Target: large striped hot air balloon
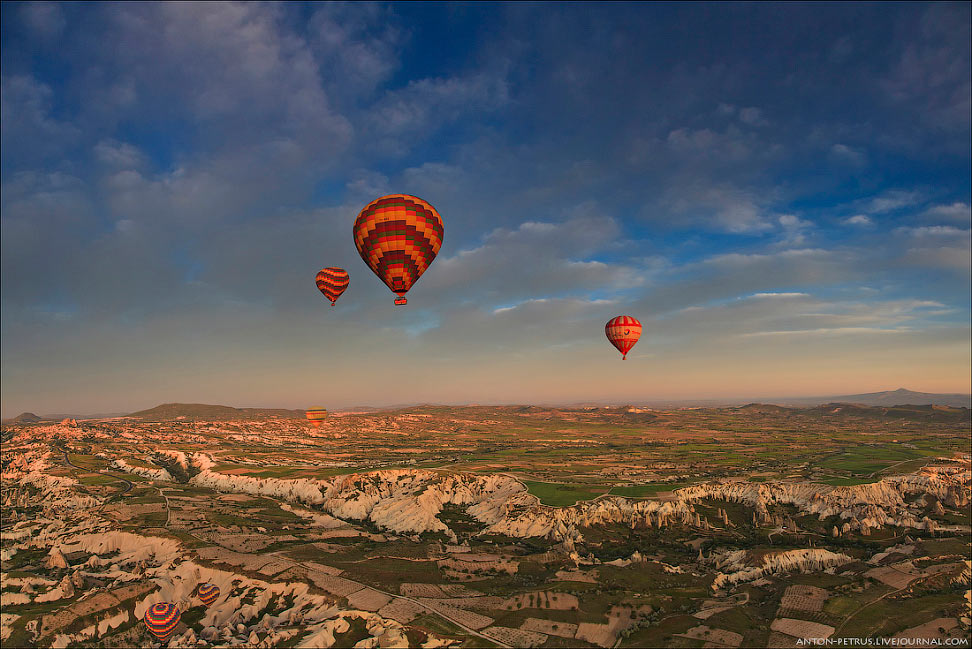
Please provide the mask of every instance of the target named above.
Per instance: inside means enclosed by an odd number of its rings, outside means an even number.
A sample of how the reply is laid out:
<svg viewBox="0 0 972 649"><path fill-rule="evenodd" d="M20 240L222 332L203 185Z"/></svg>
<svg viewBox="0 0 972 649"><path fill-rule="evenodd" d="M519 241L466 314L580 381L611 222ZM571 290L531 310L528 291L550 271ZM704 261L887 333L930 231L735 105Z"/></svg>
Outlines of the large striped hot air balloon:
<svg viewBox="0 0 972 649"><path fill-rule="evenodd" d="M212 583L207 582L199 585L197 589L197 595L204 605L208 607L212 605L220 596L220 591L219 587Z"/></svg>
<svg viewBox="0 0 972 649"><path fill-rule="evenodd" d="M326 267L318 272L316 276L316 284L318 288L331 303L333 307L336 301L349 286L349 275L344 269L336 267Z"/></svg>
<svg viewBox="0 0 972 649"><path fill-rule="evenodd" d="M406 293L425 271L434 259L442 244L443 228L441 217L431 204L414 196L402 194L393 194L376 199L361 210L355 222L353 232L355 244L361 257L371 269L398 297L394 304L403 305L407 303Z"/></svg>
<svg viewBox="0 0 972 649"><path fill-rule="evenodd" d="M166 602L158 602L150 607L146 612L143 618L146 626L152 634L156 636L161 642L165 643L171 636L175 630L181 618L181 612L174 604Z"/></svg>
<svg viewBox="0 0 972 649"><path fill-rule="evenodd" d="M321 424L327 417L327 410L322 407L316 406L306 410L306 417L315 428L319 428Z"/></svg>
<svg viewBox="0 0 972 649"><path fill-rule="evenodd" d="M622 360L626 360L626 355L640 338L642 327L641 323L636 318L626 315L622 315L611 319L605 324L605 333L608 339L622 354Z"/></svg>

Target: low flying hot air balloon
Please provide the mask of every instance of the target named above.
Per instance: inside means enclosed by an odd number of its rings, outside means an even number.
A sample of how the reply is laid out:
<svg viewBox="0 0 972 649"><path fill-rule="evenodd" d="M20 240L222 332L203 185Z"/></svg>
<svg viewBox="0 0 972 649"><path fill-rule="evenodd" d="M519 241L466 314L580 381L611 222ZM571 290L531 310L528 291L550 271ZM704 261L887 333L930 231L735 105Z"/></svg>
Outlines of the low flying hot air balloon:
<svg viewBox="0 0 972 649"><path fill-rule="evenodd" d="M181 612L174 604L166 602L159 602L149 607L143 618L147 629L163 643L167 642L175 630L181 618Z"/></svg>
<svg viewBox="0 0 972 649"><path fill-rule="evenodd" d="M336 301L349 286L349 275L344 269L336 267L326 267L318 272L316 276L316 284L318 288L331 303L333 307Z"/></svg>
<svg viewBox="0 0 972 649"><path fill-rule="evenodd" d="M321 424L327 417L327 410L322 407L316 406L306 410L306 417L315 428L319 428Z"/></svg>
<svg viewBox="0 0 972 649"><path fill-rule="evenodd" d="M608 339L622 354L622 360L626 360L626 355L640 338L642 327L641 323L636 318L626 315L622 315L611 319L605 324L605 333Z"/></svg>
<svg viewBox="0 0 972 649"><path fill-rule="evenodd" d="M443 231L442 219L434 207L422 199L407 194L393 194L376 199L367 205L359 214L353 228L354 241L360 256L371 269L398 297L395 301L396 306L408 303L405 296L407 292L431 264L442 245Z"/></svg>
<svg viewBox="0 0 972 649"><path fill-rule="evenodd" d="M212 583L204 583L199 585L197 591L197 595L204 605L208 607L212 605L220 596L220 591L219 587Z"/></svg>

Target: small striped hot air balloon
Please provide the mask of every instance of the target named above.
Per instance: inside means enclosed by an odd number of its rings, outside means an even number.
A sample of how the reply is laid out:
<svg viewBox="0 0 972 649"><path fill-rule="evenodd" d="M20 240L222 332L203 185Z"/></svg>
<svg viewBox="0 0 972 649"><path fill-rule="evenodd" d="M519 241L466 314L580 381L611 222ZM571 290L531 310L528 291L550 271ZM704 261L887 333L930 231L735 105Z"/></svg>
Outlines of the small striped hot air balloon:
<svg viewBox="0 0 972 649"><path fill-rule="evenodd" d="M344 269L336 267L326 267L319 271L316 276L316 284L318 288L331 303L333 307L336 301L349 286L349 275Z"/></svg>
<svg viewBox="0 0 972 649"><path fill-rule="evenodd" d="M625 315L621 315L611 319L605 324L605 333L608 339L622 354L622 360L626 360L626 355L640 338L642 327L641 323L634 317Z"/></svg>
<svg viewBox="0 0 972 649"><path fill-rule="evenodd" d="M220 597L220 591L219 587L212 583L206 583L200 584L197 590L197 595L204 605L208 607L212 605Z"/></svg>
<svg viewBox="0 0 972 649"><path fill-rule="evenodd" d="M147 629L163 643L167 642L175 630L181 618L181 612L174 604L166 602L159 602L149 607L143 618Z"/></svg>
<svg viewBox="0 0 972 649"><path fill-rule="evenodd" d="M356 219L353 230L354 242L361 257L369 267L398 297L394 304L401 305L408 303L405 294L427 269L437 254L442 244L444 230L441 217L434 207L422 199L407 194L393 194L376 199L363 208Z"/></svg>
<svg viewBox="0 0 972 649"><path fill-rule="evenodd" d="M327 418L327 410L322 407L316 406L306 410L306 419L316 428L320 427L321 423Z"/></svg>

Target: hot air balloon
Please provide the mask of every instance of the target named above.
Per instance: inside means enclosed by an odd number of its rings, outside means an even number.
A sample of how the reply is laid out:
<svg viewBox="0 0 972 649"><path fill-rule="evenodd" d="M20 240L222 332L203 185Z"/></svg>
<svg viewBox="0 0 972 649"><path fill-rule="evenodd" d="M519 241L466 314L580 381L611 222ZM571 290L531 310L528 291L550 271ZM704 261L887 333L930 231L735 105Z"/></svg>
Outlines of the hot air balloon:
<svg viewBox="0 0 972 649"><path fill-rule="evenodd" d="M181 612L174 604L166 602L158 602L150 607L146 612L144 616L144 622L149 631L164 643L170 638L179 623L181 616Z"/></svg>
<svg viewBox="0 0 972 649"><path fill-rule="evenodd" d="M622 354L622 360L626 360L626 355L640 338L642 327L641 323L636 318L626 315L622 315L611 319L605 324L605 333L608 339Z"/></svg>
<svg viewBox="0 0 972 649"><path fill-rule="evenodd" d="M316 283L318 288L331 303L333 307L336 301L348 287L349 283L349 275L344 269L336 267L326 267L318 272L316 276Z"/></svg>
<svg viewBox="0 0 972 649"><path fill-rule="evenodd" d="M316 406L306 410L306 417L315 428L319 428L321 424L327 417L327 410L322 407Z"/></svg>
<svg viewBox="0 0 972 649"><path fill-rule="evenodd" d="M199 585L197 589L197 595L204 605L208 607L212 605L220 596L220 591L219 587L212 583L207 582Z"/></svg>
<svg viewBox="0 0 972 649"><path fill-rule="evenodd" d="M414 196L402 194L393 194L376 199L361 210L355 222L353 232L355 244L361 257L371 269L398 297L395 301L396 306L407 304L405 294L425 271L434 259L442 244L443 228L441 217L431 204Z"/></svg>

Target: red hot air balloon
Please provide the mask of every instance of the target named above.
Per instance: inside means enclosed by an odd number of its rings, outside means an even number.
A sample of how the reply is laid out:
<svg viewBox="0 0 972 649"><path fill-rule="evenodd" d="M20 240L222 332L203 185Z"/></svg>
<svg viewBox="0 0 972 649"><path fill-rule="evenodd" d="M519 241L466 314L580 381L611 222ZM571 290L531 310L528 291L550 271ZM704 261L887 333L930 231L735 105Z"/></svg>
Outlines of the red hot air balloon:
<svg viewBox="0 0 972 649"><path fill-rule="evenodd" d="M147 609L143 618L147 628L154 635L164 644L171 637L179 623L182 614L174 604L166 602L158 602Z"/></svg>
<svg viewBox="0 0 972 649"><path fill-rule="evenodd" d="M441 217L432 205L418 197L402 194L393 194L376 199L367 205L359 214L353 228L354 241L360 256L371 269L398 297L394 303L401 306L407 303L405 295L433 261L441 246L443 237L443 227Z"/></svg>
<svg viewBox="0 0 972 649"><path fill-rule="evenodd" d="M636 318L629 316L623 315L610 319L605 326L605 333L608 339L622 354L622 360L626 360L626 355L640 338L642 327L641 323Z"/></svg>
<svg viewBox="0 0 972 649"><path fill-rule="evenodd" d="M336 267L328 267L319 271L316 276L316 284L318 288L331 303L333 307L336 301L349 286L349 275L344 269Z"/></svg>

